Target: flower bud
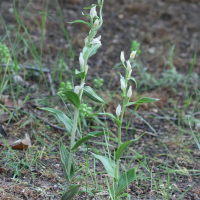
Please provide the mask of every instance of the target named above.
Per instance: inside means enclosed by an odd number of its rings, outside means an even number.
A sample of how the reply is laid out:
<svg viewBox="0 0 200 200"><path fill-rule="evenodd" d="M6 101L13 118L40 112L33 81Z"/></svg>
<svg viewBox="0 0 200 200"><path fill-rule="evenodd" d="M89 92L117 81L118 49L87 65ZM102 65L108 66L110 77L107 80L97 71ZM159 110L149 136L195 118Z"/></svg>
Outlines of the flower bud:
<svg viewBox="0 0 200 200"><path fill-rule="evenodd" d="M120 78L121 86L122 91L124 91L126 87L124 81L121 79Z"/></svg>
<svg viewBox="0 0 200 200"><path fill-rule="evenodd" d="M79 57L79 61L81 68L84 66L84 62L83 53L81 52Z"/></svg>
<svg viewBox="0 0 200 200"><path fill-rule="evenodd" d="M132 53L130 55L130 59L133 60L137 52L138 51L132 51Z"/></svg>
<svg viewBox="0 0 200 200"><path fill-rule="evenodd" d="M127 70L130 71L131 69L131 65L129 60L127 61L126 62L127 66Z"/></svg>
<svg viewBox="0 0 200 200"><path fill-rule="evenodd" d="M128 78L129 79L131 77L132 69L129 71Z"/></svg>
<svg viewBox="0 0 200 200"><path fill-rule="evenodd" d="M90 43L92 45L101 44L101 40L100 42L101 36L98 37L93 39Z"/></svg>
<svg viewBox="0 0 200 200"><path fill-rule="evenodd" d="M93 27L94 29L98 27L100 23L98 19L97 18L94 22Z"/></svg>
<svg viewBox="0 0 200 200"><path fill-rule="evenodd" d="M124 51L122 51L120 57L121 62L124 63L125 62Z"/></svg>
<svg viewBox="0 0 200 200"><path fill-rule="evenodd" d="M79 94L80 90L83 88L85 83L84 83L79 86L75 86L74 91L76 94Z"/></svg>
<svg viewBox="0 0 200 200"><path fill-rule="evenodd" d="M90 17L93 19L97 14L96 10L96 6L95 6L91 8L90 13Z"/></svg>
<svg viewBox="0 0 200 200"><path fill-rule="evenodd" d="M80 88L80 86L75 86L74 91L76 94L79 94Z"/></svg>
<svg viewBox="0 0 200 200"><path fill-rule="evenodd" d="M119 117L121 113L121 108L120 103L116 109L116 115Z"/></svg>
<svg viewBox="0 0 200 200"><path fill-rule="evenodd" d="M132 95L132 85L131 87L130 85L127 93L127 96L129 99Z"/></svg>

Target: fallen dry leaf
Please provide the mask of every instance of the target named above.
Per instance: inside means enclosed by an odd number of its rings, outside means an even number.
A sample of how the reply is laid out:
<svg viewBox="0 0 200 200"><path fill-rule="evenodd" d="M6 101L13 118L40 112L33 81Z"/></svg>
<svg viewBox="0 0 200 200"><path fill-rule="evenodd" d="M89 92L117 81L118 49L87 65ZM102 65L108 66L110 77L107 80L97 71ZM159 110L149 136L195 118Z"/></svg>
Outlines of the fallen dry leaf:
<svg viewBox="0 0 200 200"><path fill-rule="evenodd" d="M7 171L7 170L1 167L0 168L0 175L2 173L6 173Z"/></svg>
<svg viewBox="0 0 200 200"><path fill-rule="evenodd" d="M14 142L7 140L5 140L8 145L13 149L23 150L27 150L31 145L31 141L29 136L30 135L26 134L26 138L22 140L18 140ZM0 145L3 146L7 146L3 143L4 142L0 140Z"/></svg>
<svg viewBox="0 0 200 200"><path fill-rule="evenodd" d="M10 116L9 115L8 113L4 112L3 111L0 115L0 123L2 123L8 121ZM1 110L0 109L0 111L1 111Z"/></svg>

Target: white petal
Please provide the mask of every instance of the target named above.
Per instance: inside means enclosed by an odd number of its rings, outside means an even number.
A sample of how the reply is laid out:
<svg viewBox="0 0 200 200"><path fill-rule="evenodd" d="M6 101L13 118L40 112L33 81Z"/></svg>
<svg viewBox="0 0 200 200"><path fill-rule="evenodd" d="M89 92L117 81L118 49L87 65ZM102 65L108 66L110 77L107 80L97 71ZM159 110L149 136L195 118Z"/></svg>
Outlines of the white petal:
<svg viewBox="0 0 200 200"><path fill-rule="evenodd" d="M90 17L93 18L97 15L96 8L96 6L95 6L91 8L90 13Z"/></svg>
<svg viewBox="0 0 200 200"><path fill-rule="evenodd" d="M124 91L126 87L125 88L125 83L124 82L121 78L120 80L121 84L121 89Z"/></svg>
<svg viewBox="0 0 200 200"><path fill-rule="evenodd" d="M138 51L132 51L132 53L130 55L130 59L133 60L137 52Z"/></svg>
<svg viewBox="0 0 200 200"><path fill-rule="evenodd" d="M125 62L124 51L122 51L120 57L121 62L124 63Z"/></svg>
<svg viewBox="0 0 200 200"><path fill-rule="evenodd" d="M127 61L126 62L127 66L127 70L130 71L131 69L131 65L129 60Z"/></svg>
<svg viewBox="0 0 200 200"><path fill-rule="evenodd" d="M91 45L100 44L101 44L101 40L100 42L101 36L98 37L93 39L90 43Z"/></svg>
<svg viewBox="0 0 200 200"><path fill-rule="evenodd" d="M97 28L98 27L100 23L98 19L97 19L94 21L93 28Z"/></svg>
<svg viewBox="0 0 200 200"><path fill-rule="evenodd" d="M84 60L82 52L81 51L79 58L79 62L81 67L85 66L84 65Z"/></svg>
<svg viewBox="0 0 200 200"><path fill-rule="evenodd" d="M121 112L121 108L120 103L116 109L116 115L119 116L120 116Z"/></svg>
<svg viewBox="0 0 200 200"><path fill-rule="evenodd" d="M127 93L127 97L130 98L132 95L132 86L129 86L129 89Z"/></svg>
<svg viewBox="0 0 200 200"><path fill-rule="evenodd" d="M80 86L75 86L74 91L76 94L79 94L80 88Z"/></svg>

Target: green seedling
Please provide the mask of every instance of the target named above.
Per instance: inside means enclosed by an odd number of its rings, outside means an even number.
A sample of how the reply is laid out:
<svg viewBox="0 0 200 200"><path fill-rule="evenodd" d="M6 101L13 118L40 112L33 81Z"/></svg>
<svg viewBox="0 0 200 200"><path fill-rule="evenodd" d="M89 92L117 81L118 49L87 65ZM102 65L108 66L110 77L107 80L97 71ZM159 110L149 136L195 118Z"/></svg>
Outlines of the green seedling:
<svg viewBox="0 0 200 200"><path fill-rule="evenodd" d="M140 43L135 40L132 40L131 47L130 51L133 52L133 51L137 51L137 54L140 55L142 53L140 49Z"/></svg>

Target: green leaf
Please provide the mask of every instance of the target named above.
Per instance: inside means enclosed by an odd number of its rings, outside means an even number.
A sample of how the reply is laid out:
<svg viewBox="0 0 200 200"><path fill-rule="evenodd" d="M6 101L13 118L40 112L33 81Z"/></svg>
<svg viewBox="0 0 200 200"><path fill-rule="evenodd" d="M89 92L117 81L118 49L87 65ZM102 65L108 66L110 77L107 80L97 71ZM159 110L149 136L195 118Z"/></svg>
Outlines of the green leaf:
<svg viewBox="0 0 200 200"><path fill-rule="evenodd" d="M101 45L102 44L94 44L96 45L92 45L92 47L90 49L88 57L89 58L96 53L98 49Z"/></svg>
<svg viewBox="0 0 200 200"><path fill-rule="evenodd" d="M131 140L126 142L121 145L120 146L117 151L116 150L115 157L116 159L120 159L121 155L127 146L131 144L132 142L137 141L140 137L144 135L143 133L142 135L141 135L135 139Z"/></svg>
<svg viewBox="0 0 200 200"><path fill-rule="evenodd" d="M71 150L73 150L73 151L77 149L82 143L94 137L98 137L99 136L104 135L104 132L107 136L109 134L107 132L99 131L95 131L93 132L88 133L88 134L84 137L78 140L75 144Z"/></svg>
<svg viewBox="0 0 200 200"><path fill-rule="evenodd" d="M85 77L86 76L85 71L81 71L81 72L76 69L75 72L76 76L77 74L82 81Z"/></svg>
<svg viewBox="0 0 200 200"><path fill-rule="evenodd" d="M73 178L75 174L75 165L73 160L71 167L70 174L68 173L67 169L69 157L69 153L67 149L64 146L62 142L60 142L59 146L61 155L61 159L63 166L64 174L67 181L71 181Z"/></svg>
<svg viewBox="0 0 200 200"><path fill-rule="evenodd" d="M84 14L82 11L82 15L90 18L90 15Z"/></svg>
<svg viewBox="0 0 200 200"><path fill-rule="evenodd" d="M116 173L115 175L116 170L116 166L114 162L110 159L106 157L99 155L93 154L95 158L99 159L101 161L105 168L108 174L111 175L111 176L116 178Z"/></svg>
<svg viewBox="0 0 200 200"><path fill-rule="evenodd" d="M67 100L71 102L76 108L79 108L80 104L80 100L78 95L74 92L69 90L66 90L61 93L64 94L66 96Z"/></svg>
<svg viewBox="0 0 200 200"><path fill-rule="evenodd" d="M71 133L72 132L73 122L73 121L66 116L63 112L52 108L40 108L40 109L50 112L59 120L64 124L67 131Z"/></svg>
<svg viewBox="0 0 200 200"><path fill-rule="evenodd" d="M76 23L82 23L89 26L91 29L91 24L82 20L76 20L72 22L67 22L71 24Z"/></svg>
<svg viewBox="0 0 200 200"><path fill-rule="evenodd" d="M125 79L121 74L120 72L117 73L120 75L120 79L122 79L125 84Z"/></svg>
<svg viewBox="0 0 200 200"><path fill-rule="evenodd" d="M160 99L158 99L147 97L143 97L138 100L134 102L130 102L125 106L129 106L135 104L149 103L155 102L156 101Z"/></svg>
<svg viewBox="0 0 200 200"><path fill-rule="evenodd" d="M95 102L101 103L105 103L105 101L99 97L96 93L91 87L87 86L83 88L85 89L84 90L83 93L89 98Z"/></svg>
<svg viewBox="0 0 200 200"><path fill-rule="evenodd" d="M129 79L133 80L135 83L136 85L136 89L137 87L137 83L135 79L136 78L130 77Z"/></svg>
<svg viewBox="0 0 200 200"><path fill-rule="evenodd" d="M99 6L96 4L94 4L91 6L83 8L84 9L90 9L95 6Z"/></svg>
<svg viewBox="0 0 200 200"><path fill-rule="evenodd" d="M74 186L64 192L62 196L61 200L70 200L75 196L79 189L80 185L74 185Z"/></svg>
<svg viewBox="0 0 200 200"><path fill-rule="evenodd" d="M112 118L113 120L114 118L115 123L119 126L121 126L121 121L116 118L113 114L109 113L98 113L98 115L106 115Z"/></svg>
<svg viewBox="0 0 200 200"><path fill-rule="evenodd" d="M131 169L122 174L119 179L117 188L116 192L116 196L118 196L127 186L128 188L128 186L131 182L135 180L136 176L136 173L134 168L132 169Z"/></svg>

